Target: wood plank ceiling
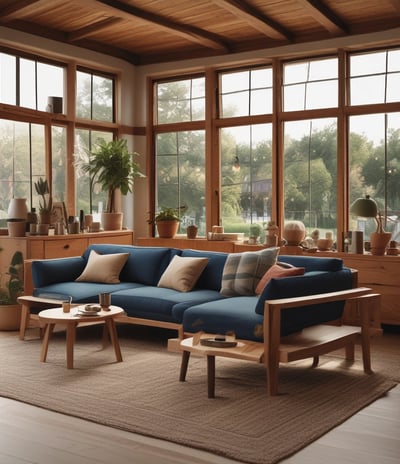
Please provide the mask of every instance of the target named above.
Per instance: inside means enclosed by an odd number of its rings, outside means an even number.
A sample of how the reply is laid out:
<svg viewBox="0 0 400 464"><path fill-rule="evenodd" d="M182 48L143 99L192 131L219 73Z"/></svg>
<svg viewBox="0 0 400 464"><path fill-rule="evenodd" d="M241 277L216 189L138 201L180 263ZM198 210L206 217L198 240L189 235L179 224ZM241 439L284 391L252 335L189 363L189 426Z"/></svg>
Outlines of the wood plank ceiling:
<svg viewBox="0 0 400 464"><path fill-rule="evenodd" d="M392 29L400 26L400 0L66 0L0 0L0 25L107 54L117 57L137 65L179 60L191 58L221 55L344 36Z"/></svg>

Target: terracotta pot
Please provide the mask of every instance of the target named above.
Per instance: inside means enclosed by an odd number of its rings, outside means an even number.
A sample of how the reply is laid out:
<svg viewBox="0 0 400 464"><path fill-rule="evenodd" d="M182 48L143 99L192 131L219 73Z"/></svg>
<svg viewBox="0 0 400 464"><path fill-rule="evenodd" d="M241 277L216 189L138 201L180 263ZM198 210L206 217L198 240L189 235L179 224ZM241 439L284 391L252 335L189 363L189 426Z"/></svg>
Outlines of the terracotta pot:
<svg viewBox="0 0 400 464"><path fill-rule="evenodd" d="M49 211L44 211L39 213L39 223L42 224L51 224L52 213Z"/></svg>
<svg viewBox="0 0 400 464"><path fill-rule="evenodd" d="M21 313L21 305L17 304L15 305L0 305L0 330L7 331L11 331L18 330L20 325Z"/></svg>
<svg viewBox="0 0 400 464"><path fill-rule="evenodd" d="M156 222L157 229L159 237L162 238L173 238L176 234L178 230L179 226L179 222L177 221L158 221L160 222Z"/></svg>
<svg viewBox="0 0 400 464"><path fill-rule="evenodd" d="M24 237L26 234L26 221L22 219L8 219L7 221L8 235L11 237Z"/></svg>
<svg viewBox="0 0 400 464"><path fill-rule="evenodd" d="M103 212L101 215L101 223L103 227L104 230L122 230L123 214L122 212L108 213Z"/></svg>
<svg viewBox="0 0 400 464"><path fill-rule="evenodd" d="M192 224L187 227L187 238L190 239L195 239L197 236L198 228L197 226Z"/></svg>
<svg viewBox="0 0 400 464"><path fill-rule="evenodd" d="M389 232L376 232L370 234L370 238L371 254L374 255L384 255L387 247L391 238L391 233Z"/></svg>

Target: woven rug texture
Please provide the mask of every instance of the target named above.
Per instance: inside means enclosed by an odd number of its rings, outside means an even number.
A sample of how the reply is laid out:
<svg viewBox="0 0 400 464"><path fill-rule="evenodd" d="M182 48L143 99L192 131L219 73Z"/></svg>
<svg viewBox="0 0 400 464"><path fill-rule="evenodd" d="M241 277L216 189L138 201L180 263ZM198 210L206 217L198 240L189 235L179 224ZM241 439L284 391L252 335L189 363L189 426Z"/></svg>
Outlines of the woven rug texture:
<svg viewBox="0 0 400 464"><path fill-rule="evenodd" d="M272 464L292 455L384 394L396 384L388 374L394 369L383 368L372 375L364 375L358 352L356 363L350 367L340 358L332 355L323 358L319 368L310 369L311 361L282 366L280 370L280 396L267 397L265 368L254 363L216 358L216 399L207 399L206 359L191 355L186 382L179 382L180 354L167 352L166 338L153 331L149 337L136 330L118 327L124 362L117 363L111 346L102 350L99 327L79 328L75 349L75 364L72 370L66 369L65 352L65 333L55 333L51 339L46 364L39 361L41 342L36 336L21 342L15 333L0 332L0 395L51 410L133 432L158 438L201 449L239 461L257 464Z"/></svg>

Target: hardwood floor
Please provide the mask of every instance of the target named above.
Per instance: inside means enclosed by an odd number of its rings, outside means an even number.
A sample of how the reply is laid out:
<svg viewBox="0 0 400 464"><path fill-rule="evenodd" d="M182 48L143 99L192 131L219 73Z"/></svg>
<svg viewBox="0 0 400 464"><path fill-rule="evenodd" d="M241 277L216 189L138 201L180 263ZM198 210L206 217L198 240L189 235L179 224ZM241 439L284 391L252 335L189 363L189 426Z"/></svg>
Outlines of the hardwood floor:
<svg viewBox="0 0 400 464"><path fill-rule="evenodd" d="M149 463L162 464L233 464L234 461L197 450L103 426L0 397L0 464L104 464L145 464ZM400 464L400 384L387 394L357 414L298 453L284 461L285 464L348 464L363 464L367 463ZM400 334L394 345L392 338L390 345L384 348L398 352L400 365Z"/></svg>

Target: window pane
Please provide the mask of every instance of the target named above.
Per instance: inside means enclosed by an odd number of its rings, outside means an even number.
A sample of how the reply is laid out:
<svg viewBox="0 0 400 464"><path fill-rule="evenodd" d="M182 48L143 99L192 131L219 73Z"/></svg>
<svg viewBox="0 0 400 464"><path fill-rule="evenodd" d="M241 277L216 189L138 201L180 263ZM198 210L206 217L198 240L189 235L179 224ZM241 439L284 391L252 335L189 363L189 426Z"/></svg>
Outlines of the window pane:
<svg viewBox="0 0 400 464"><path fill-rule="evenodd" d="M16 105L16 57L7 54L0 53L0 100L2 103Z"/></svg>
<svg viewBox="0 0 400 464"><path fill-rule="evenodd" d="M76 116L80 118L104 121L113 122L114 118L114 79L86 72L77 71L76 75L77 79L76 112Z"/></svg>
<svg viewBox="0 0 400 464"><path fill-rule="evenodd" d="M257 223L261 225L270 219L271 209L272 162L272 124L267 124L241 126L221 129L221 217L225 232L243 232L248 234L250 223Z"/></svg>
<svg viewBox="0 0 400 464"><path fill-rule="evenodd" d="M45 111L48 103L48 96L64 97L64 70L62 67L41 63L37 63L37 76L38 110Z"/></svg>
<svg viewBox="0 0 400 464"><path fill-rule="evenodd" d="M349 173L350 177L350 204L357 198L362 197L368 194L376 201L383 216L387 215L388 219L385 223L385 230L392 232L392 240L400 240L400 229L399 225L400 209L400 164L398 147L400 146L400 113L391 113L389 114L379 114L356 116L350 117L349 121L350 129L350 145L349 149L350 163ZM358 218L350 215L350 225L353 230L363 230L367 240L370 233L376 231L376 223L374 219Z"/></svg>
<svg viewBox="0 0 400 464"><path fill-rule="evenodd" d="M113 80L98 76L93 76L93 112L92 119L96 120L113 122Z"/></svg>
<svg viewBox="0 0 400 464"><path fill-rule="evenodd" d="M36 104L36 81L35 62L31 60L24 59L20 59L20 106L21 106L33 109L37 109Z"/></svg>
<svg viewBox="0 0 400 464"><path fill-rule="evenodd" d="M245 116L261 114L270 114L272 111L272 68L260 68L236 72L220 73L220 100L221 104L220 112L222 118Z"/></svg>
<svg viewBox="0 0 400 464"><path fill-rule="evenodd" d="M76 115L78 118L91 119L91 96L92 92L91 83L91 77L89 74L77 71L76 75L77 79L77 84L76 107Z"/></svg>
<svg viewBox="0 0 400 464"><path fill-rule="evenodd" d="M193 223L199 227L198 231L199 235L205 235L205 131L182 131L159 134L156 140L157 164L156 168L157 174L156 211L162 207L182 208L181 213L180 233L185 233L187 226Z"/></svg>
<svg viewBox="0 0 400 464"><path fill-rule="evenodd" d="M66 181L67 177L66 160L66 129L62 127L52 127L52 179L53 183L52 188L53 196L53 200L57 202L66 201Z"/></svg>
<svg viewBox="0 0 400 464"><path fill-rule="evenodd" d="M0 221L1 227L6 227L6 219L9 202L12 197L22 198L26 198L28 207L37 206L35 198L31 199L31 175L39 174L43 175L45 171L44 130L43 125L9 121L5 120L0 120L0 163L1 167L0 174Z"/></svg>
<svg viewBox="0 0 400 464"><path fill-rule="evenodd" d="M351 104L356 105L382 103L385 101L385 75L377 75L375 76L371 76L356 78L351 79L351 86L350 90L351 98Z"/></svg>
<svg viewBox="0 0 400 464"><path fill-rule="evenodd" d="M375 53L355 54L350 57L350 71L351 75L350 84L350 100L352 105L370 104L394 102L400 101L400 92L399 88L400 80L400 50L387 50Z"/></svg>
<svg viewBox="0 0 400 464"><path fill-rule="evenodd" d="M283 69L284 73L283 92L284 111L289 111L315 109L334 107L338 107L338 62L337 58L330 58L298 63L291 63L285 64Z"/></svg>
<svg viewBox="0 0 400 464"><path fill-rule="evenodd" d="M335 119L321 119L319 120L312 120L288 122L284 125L285 136L284 157L284 186L285 220L298 220L303 221L310 234L314 228L320 229L320 236L324 237L326 231L336 231L337 148L337 132Z"/></svg>
<svg viewBox="0 0 400 464"><path fill-rule="evenodd" d="M162 124L200 120L204 120L205 116L205 80L202 76L201 78L189 79L177 81L160 83L156 83L157 93L157 106L158 124Z"/></svg>
<svg viewBox="0 0 400 464"><path fill-rule="evenodd" d="M95 184L92 189L90 185L90 180L87 174L81 172L77 168L77 183L76 187L77 197L76 211L84 210L85 214L94 214L94 221L100 221L100 213L103 211L106 204L107 196L107 192L103 192L98 184ZM109 132L94 131L82 129L78 129L75 133L75 156L77 160L82 159L86 161L88 160L89 152L96 150L96 145L102 142L108 142L113 140L113 134Z"/></svg>

